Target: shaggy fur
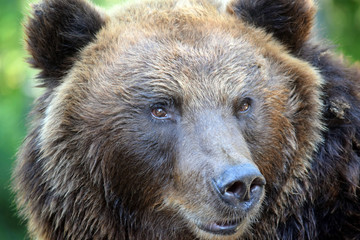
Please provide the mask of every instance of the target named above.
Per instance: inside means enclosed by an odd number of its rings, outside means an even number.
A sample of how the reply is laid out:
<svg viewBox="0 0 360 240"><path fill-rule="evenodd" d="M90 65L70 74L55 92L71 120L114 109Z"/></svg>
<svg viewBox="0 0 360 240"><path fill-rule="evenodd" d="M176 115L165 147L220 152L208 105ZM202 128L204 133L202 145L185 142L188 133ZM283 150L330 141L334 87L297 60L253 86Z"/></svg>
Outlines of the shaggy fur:
<svg viewBox="0 0 360 240"><path fill-rule="evenodd" d="M311 38L312 23L315 12L314 2L297 0L255 1L239 0L227 2L195 0L184 1L162 0L128 4L107 13L83 0L43 0L34 10L26 25L27 45L33 66L42 70L39 76L46 93L37 100L32 116L32 126L18 154L17 164L13 174L13 185L21 215L27 220L30 236L39 239L311 239L360 239L360 203L359 199L360 147L360 72L334 56L328 48ZM228 168L241 164L256 166L266 180L265 192L248 212L235 209L222 201L213 189L212 181ZM235 219L238 226L235 232L222 235L203 230L202 226L212 224L229 224ZM159 118L154 112L162 110L167 114ZM248 111L242 111L243 102L250 104Z"/></svg>

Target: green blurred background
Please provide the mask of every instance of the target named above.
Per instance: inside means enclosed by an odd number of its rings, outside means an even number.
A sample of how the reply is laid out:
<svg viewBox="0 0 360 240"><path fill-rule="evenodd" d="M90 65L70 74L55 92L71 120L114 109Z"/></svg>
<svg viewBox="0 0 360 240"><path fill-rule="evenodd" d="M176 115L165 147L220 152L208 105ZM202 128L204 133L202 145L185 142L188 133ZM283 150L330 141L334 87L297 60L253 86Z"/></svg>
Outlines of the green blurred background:
<svg viewBox="0 0 360 240"><path fill-rule="evenodd" d="M9 188L11 171L15 157L16 152L25 135L26 127L25 119L30 109L35 97L41 93L41 89L35 88L36 83L34 79L36 71L29 68L25 61L27 55L23 48L23 43L22 22L29 9L29 4L37 1L33 0L0 0L0 240L9 240L26 239L24 223L17 218L12 195ZM347 55L352 63L360 59L360 0L319 0L321 10L318 15L318 20L317 27L322 37L329 38L338 47L337 50ZM122 0L94 0L95 3L106 8Z"/></svg>

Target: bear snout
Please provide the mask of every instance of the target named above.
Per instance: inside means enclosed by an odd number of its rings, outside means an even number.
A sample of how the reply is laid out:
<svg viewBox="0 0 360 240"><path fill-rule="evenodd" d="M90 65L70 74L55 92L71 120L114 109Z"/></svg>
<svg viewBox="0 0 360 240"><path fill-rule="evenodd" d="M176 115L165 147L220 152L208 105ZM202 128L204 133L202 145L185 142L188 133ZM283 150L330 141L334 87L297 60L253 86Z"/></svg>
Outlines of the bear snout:
<svg viewBox="0 0 360 240"><path fill-rule="evenodd" d="M260 172L256 166L252 164L242 164L240 165L230 166L221 173L216 179L212 179L213 187L215 191L223 202L229 206L240 210L245 213L249 212L252 209L257 205L261 203L262 198L264 194L264 188L266 181L264 177Z"/></svg>

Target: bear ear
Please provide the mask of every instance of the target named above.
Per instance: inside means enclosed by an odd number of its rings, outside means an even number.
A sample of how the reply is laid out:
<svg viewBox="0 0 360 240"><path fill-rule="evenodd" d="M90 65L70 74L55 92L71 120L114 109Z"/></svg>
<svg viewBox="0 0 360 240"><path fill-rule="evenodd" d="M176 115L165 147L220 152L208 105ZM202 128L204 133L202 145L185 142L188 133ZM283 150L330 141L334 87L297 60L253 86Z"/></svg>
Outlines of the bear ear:
<svg viewBox="0 0 360 240"><path fill-rule="evenodd" d="M313 22L316 12L316 7L313 0L235 0L231 2L228 10L236 15L243 20L257 27L265 29L268 33L272 33L275 37L288 47L290 50L294 52L300 48L309 37L313 26Z"/></svg>
<svg viewBox="0 0 360 240"><path fill-rule="evenodd" d="M52 88L58 85L60 80L73 65L76 59L78 52L95 38L96 33L100 30L105 23L105 16L94 7L83 0L44 0L39 4L33 5L33 11L31 16L25 26L27 49L31 56L29 60L32 66L41 70L39 77L43 80L43 85Z"/></svg>

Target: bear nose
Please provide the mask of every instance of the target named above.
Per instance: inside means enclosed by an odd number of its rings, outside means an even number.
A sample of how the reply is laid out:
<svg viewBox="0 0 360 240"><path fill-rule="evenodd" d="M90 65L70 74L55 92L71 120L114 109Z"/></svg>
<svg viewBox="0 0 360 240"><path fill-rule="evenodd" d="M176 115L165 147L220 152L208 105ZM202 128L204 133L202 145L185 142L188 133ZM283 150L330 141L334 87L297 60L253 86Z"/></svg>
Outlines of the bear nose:
<svg viewBox="0 0 360 240"><path fill-rule="evenodd" d="M256 166L249 164L245 164L241 165L233 166L224 171L218 178L213 180L213 184L216 192L219 194L221 199L227 204L235 207L242 206L244 202L249 202L252 204L245 204L246 208L248 208L252 205L260 200L264 192L264 186L266 183L265 179Z"/></svg>

